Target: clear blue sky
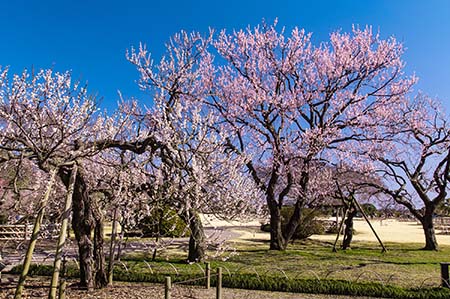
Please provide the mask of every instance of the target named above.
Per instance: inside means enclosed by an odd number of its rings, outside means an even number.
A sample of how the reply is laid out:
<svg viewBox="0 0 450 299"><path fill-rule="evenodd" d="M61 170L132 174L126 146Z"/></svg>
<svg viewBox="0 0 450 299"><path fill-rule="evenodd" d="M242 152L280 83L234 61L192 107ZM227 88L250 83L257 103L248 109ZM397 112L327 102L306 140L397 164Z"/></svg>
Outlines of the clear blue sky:
<svg viewBox="0 0 450 299"><path fill-rule="evenodd" d="M348 0L294 1L270 0L248 1L243 0L191 1L172 0L160 1L89 1L85 0L71 1L46 1L0 0L0 65L11 67L12 71L19 72L25 68L53 68L59 71L71 69L75 78L88 82L90 91L96 93L103 98L102 106L111 110L116 106L118 89L127 97L134 96L148 101L148 96L141 93L135 83L139 74L125 59L125 51L133 45L137 46L142 41L158 58L163 53L164 45L170 36L182 29L207 32L208 27L236 29L260 23L263 18L270 22L278 16L279 25L289 28L297 26L312 32L316 43L327 39L330 32L339 29L350 31L352 24L371 25L385 37L393 35L407 47L405 58L408 73L414 72L421 78L417 88L433 96L439 96L450 111L450 1L444 0L386 0L382 1Z"/></svg>

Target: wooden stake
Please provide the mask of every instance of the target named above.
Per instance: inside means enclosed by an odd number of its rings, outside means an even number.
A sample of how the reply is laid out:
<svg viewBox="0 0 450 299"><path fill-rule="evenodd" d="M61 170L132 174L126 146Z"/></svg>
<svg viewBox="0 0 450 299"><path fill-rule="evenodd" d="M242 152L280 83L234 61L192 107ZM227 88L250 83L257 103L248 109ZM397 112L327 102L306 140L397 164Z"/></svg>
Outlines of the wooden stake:
<svg viewBox="0 0 450 299"><path fill-rule="evenodd" d="M170 293L171 287L171 277L169 276L167 276L165 282L165 299L170 299L171 295Z"/></svg>
<svg viewBox="0 0 450 299"><path fill-rule="evenodd" d="M387 251L387 250L383 243L376 232L371 224L371 223L360 205L356 199L357 198L353 198L354 201L356 205L360 211L366 221L374 234L376 237L378 241L382 248L382 253L388 252Z"/></svg>
<svg viewBox="0 0 450 299"><path fill-rule="evenodd" d="M112 285L113 281L114 258L117 229L117 221L118 207L115 207L113 217L112 230L111 234L110 247L109 257L108 272L108 284Z"/></svg>
<svg viewBox="0 0 450 299"><path fill-rule="evenodd" d="M216 299L222 299L222 268L220 267L218 268L217 269L217 276L216 293Z"/></svg>
<svg viewBox="0 0 450 299"><path fill-rule="evenodd" d="M210 264L209 262L206 262L206 268L205 272L206 280L206 289L210 289L210 275L211 271Z"/></svg>

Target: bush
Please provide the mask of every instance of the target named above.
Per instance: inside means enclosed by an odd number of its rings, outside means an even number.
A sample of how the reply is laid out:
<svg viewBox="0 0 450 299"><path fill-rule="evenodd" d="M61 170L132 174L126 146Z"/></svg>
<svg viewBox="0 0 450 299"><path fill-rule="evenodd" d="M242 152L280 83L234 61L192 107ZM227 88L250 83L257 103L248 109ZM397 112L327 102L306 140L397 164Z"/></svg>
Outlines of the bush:
<svg viewBox="0 0 450 299"><path fill-rule="evenodd" d="M315 219L320 213L317 211L312 209L304 208L301 215L299 224L294 234L293 239L302 240L307 238L314 234L324 234L326 224L322 221ZM284 206L281 210L282 222L283 230L294 211L294 207L290 206ZM270 232L270 224L261 224L261 230L266 232Z"/></svg>
<svg viewBox="0 0 450 299"><path fill-rule="evenodd" d="M8 216L4 214L0 214L0 225L7 224L8 220Z"/></svg>
<svg viewBox="0 0 450 299"><path fill-rule="evenodd" d="M138 228L142 231L142 235L145 237L155 237L159 236L168 237L179 237L188 236L189 234L188 230L185 223L178 215L174 210L168 207L162 207L154 210L150 215L145 217L139 224Z"/></svg>

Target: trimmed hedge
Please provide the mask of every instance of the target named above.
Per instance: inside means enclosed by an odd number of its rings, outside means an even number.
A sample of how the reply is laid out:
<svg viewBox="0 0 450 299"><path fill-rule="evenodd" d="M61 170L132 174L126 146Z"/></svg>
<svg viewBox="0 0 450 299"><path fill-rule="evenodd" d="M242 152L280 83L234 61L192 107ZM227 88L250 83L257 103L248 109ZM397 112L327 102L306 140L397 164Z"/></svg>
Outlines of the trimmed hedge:
<svg viewBox="0 0 450 299"><path fill-rule="evenodd" d="M275 291L299 293L344 295L351 296L364 296L390 298L421 299L439 299L450 298L450 290L442 288L420 288L408 289L390 285L385 285L378 283L352 282L341 280L325 279L321 280L315 279L287 279L283 277L263 276L258 276L255 274L224 274L222 285L228 288L234 288L254 290ZM115 270L114 275L114 280L118 281L137 282L164 283L166 276L171 276L173 282L180 282L196 278L186 274L175 275L166 273L160 273L156 274L127 272L120 268ZM31 265L29 273L31 275L51 276L52 272L52 266L46 265ZM75 267L69 266L67 270L68 277L78 277L78 271ZM204 279L187 283L190 285L204 285ZM9 273L20 273L21 266L16 266ZM211 285L215 287L216 281L216 275L211 275Z"/></svg>

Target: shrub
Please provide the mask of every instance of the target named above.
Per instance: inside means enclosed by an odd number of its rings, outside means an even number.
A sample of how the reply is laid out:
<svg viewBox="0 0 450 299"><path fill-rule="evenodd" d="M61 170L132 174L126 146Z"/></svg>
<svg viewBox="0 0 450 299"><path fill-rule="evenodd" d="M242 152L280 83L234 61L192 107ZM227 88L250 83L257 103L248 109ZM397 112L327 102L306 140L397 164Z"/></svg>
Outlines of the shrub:
<svg viewBox="0 0 450 299"><path fill-rule="evenodd" d="M163 207L154 210L150 215L143 218L138 227L141 230L144 237L155 237L159 236L170 237L179 237L188 236L188 230L185 223L178 215L174 210L168 207Z"/></svg>
<svg viewBox="0 0 450 299"><path fill-rule="evenodd" d="M298 226L294 234L293 239L302 240L307 238L314 234L325 234L325 222L315 219L319 215L318 211L312 209L304 208L302 212L302 216L300 217L300 221ZM287 224L287 222L292 215L294 211L294 207L290 206L284 206L281 210L282 221L282 225L284 228ZM270 232L270 224L261 224L261 230L266 232Z"/></svg>

